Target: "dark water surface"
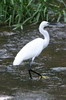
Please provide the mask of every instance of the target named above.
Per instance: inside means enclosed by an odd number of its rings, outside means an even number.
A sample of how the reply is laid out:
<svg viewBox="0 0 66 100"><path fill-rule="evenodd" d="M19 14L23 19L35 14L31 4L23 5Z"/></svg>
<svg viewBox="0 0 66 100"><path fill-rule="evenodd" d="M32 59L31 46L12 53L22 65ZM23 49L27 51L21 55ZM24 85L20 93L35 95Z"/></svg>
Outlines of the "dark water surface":
<svg viewBox="0 0 66 100"><path fill-rule="evenodd" d="M24 31L19 32L15 32L18 34L11 35L7 34L7 36L3 35L0 36L0 98L1 98L0 100L8 100L5 98L11 98L11 100L66 100L66 24L59 24L59 23L56 25L54 25L48 28L47 29L50 35L50 39L51 38L49 46L44 50L38 58L36 58L34 63L32 67L35 70L39 72L43 75L46 75L50 77L47 79L39 79L37 75L33 74L33 79L31 80L29 79L28 68L28 62L30 61L25 61L24 63L19 66L13 67L12 64L13 61L15 56L20 49L28 42L38 37L42 37L38 31L38 26L30 27L30 26L25 28ZM4 97L5 99L2 98ZM7 33L6 31L5 33ZM1 33L2 35L2 32Z"/></svg>

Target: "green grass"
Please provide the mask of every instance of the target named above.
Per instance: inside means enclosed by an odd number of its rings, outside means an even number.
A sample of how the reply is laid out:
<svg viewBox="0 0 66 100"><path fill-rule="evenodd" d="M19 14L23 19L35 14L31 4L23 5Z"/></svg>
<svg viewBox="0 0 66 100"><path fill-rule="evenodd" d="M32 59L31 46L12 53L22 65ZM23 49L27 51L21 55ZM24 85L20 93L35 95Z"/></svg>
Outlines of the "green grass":
<svg viewBox="0 0 66 100"><path fill-rule="evenodd" d="M6 24L10 26L13 26L15 30L16 29L19 28L23 29L23 26L26 24L36 24L41 21L44 20L56 22L63 21L61 22L66 22L66 1L64 0L0 0L0 24Z"/></svg>

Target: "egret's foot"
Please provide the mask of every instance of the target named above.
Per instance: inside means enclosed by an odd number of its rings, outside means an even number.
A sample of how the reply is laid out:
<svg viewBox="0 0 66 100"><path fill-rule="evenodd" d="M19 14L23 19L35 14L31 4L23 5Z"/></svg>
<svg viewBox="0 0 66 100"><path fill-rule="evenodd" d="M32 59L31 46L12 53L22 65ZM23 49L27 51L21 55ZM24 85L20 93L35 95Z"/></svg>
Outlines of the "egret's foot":
<svg viewBox="0 0 66 100"><path fill-rule="evenodd" d="M47 79L50 77L42 75L38 77L40 78L38 79L43 79L41 78Z"/></svg>

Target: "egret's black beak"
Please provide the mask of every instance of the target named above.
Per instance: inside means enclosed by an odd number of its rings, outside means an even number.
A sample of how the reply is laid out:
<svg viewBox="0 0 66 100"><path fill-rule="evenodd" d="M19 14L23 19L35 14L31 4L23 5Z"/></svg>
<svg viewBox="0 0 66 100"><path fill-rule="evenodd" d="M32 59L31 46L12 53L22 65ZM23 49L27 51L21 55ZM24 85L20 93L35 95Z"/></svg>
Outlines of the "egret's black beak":
<svg viewBox="0 0 66 100"><path fill-rule="evenodd" d="M58 25L55 23L50 22L47 24L52 25Z"/></svg>

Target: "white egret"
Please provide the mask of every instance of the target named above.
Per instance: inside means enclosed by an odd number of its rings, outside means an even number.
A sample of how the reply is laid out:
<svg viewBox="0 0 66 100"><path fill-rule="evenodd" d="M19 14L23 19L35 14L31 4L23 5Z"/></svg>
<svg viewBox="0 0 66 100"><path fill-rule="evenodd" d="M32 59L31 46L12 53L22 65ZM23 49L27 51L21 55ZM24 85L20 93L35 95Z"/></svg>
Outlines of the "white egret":
<svg viewBox="0 0 66 100"><path fill-rule="evenodd" d="M22 63L20 62L24 62L23 61L28 59L32 59L32 63L34 61L35 57L39 56L39 55L42 51L42 50L48 46L50 38L48 33L44 28L49 25L49 22L45 21L42 21L39 26L39 32L45 37L43 38L37 38L26 44L17 54L13 63L13 65L18 65ZM35 71L31 69L31 62L30 65L28 72L29 71L30 78L32 79L31 71L32 72L33 72L37 74L42 77L43 76L39 73L38 73Z"/></svg>

